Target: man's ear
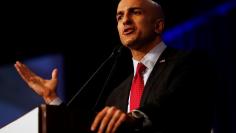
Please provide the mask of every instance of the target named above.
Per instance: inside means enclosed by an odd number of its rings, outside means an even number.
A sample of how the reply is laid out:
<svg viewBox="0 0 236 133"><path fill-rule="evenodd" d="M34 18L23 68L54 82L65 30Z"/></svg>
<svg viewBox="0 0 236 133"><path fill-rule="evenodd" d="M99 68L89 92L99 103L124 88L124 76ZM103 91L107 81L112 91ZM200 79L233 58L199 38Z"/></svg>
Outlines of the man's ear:
<svg viewBox="0 0 236 133"><path fill-rule="evenodd" d="M165 24L163 19L157 19L155 22L155 31L157 34L161 34L163 32Z"/></svg>

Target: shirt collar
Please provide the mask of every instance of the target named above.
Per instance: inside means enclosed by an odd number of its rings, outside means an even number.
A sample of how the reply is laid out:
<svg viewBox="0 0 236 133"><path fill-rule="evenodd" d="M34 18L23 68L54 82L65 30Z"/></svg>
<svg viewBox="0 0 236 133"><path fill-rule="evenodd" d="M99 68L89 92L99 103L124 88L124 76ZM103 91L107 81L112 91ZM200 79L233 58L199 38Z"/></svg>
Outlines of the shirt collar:
<svg viewBox="0 0 236 133"><path fill-rule="evenodd" d="M154 67L154 66L156 63L161 54L165 49L167 47L163 41L162 41L158 44L152 49L142 58L140 62L143 63L147 68L148 69L152 70ZM137 65L139 62L140 61L138 61L134 59L133 58L134 74L136 73L136 69Z"/></svg>

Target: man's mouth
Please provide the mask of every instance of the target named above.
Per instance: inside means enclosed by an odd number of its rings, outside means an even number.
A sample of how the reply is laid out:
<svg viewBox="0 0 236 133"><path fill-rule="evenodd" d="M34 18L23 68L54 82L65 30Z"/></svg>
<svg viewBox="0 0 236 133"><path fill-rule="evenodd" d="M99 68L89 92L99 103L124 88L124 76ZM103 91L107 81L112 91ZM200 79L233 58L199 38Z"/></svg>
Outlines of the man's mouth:
<svg viewBox="0 0 236 133"><path fill-rule="evenodd" d="M123 35L127 35L132 34L135 30L135 28L126 28L125 30L124 28Z"/></svg>

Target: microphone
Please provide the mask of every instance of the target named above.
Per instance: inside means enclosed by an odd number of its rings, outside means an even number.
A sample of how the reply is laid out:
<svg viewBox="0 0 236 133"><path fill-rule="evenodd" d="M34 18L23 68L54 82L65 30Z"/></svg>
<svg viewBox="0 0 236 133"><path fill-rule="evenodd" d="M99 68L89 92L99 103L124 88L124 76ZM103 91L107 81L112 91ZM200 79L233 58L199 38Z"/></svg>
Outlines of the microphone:
<svg viewBox="0 0 236 133"><path fill-rule="evenodd" d="M122 50L124 46L123 45L119 46L121 45L117 46L113 49L112 53L108 56L109 57L105 59L102 63L90 77L82 86L76 93L69 101L66 105L68 108L76 98L76 96L77 98L80 94L86 87L90 82L97 74L99 72L100 72L107 62L111 59L115 57L116 60L115 61L115 62L112 67L104 84L101 92L99 95L98 99L96 101L95 105L93 107L94 109L96 105L97 105L100 98L107 84L112 72L115 67L117 61L116 61L117 59L121 53Z"/></svg>

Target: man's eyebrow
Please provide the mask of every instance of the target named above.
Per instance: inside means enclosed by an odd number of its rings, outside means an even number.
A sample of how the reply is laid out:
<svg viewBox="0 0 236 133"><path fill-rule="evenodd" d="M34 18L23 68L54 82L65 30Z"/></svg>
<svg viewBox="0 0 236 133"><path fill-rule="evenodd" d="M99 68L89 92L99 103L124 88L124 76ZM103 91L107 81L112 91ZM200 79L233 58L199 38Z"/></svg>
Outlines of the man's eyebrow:
<svg viewBox="0 0 236 133"><path fill-rule="evenodd" d="M131 7L127 9L129 10L127 11L139 10L143 10L143 8L139 7ZM119 11L115 14L117 15L121 15L125 12L123 11Z"/></svg>
<svg viewBox="0 0 236 133"><path fill-rule="evenodd" d="M143 8L139 7L132 7L128 9L130 10L134 10L138 9L139 10L143 10Z"/></svg>

